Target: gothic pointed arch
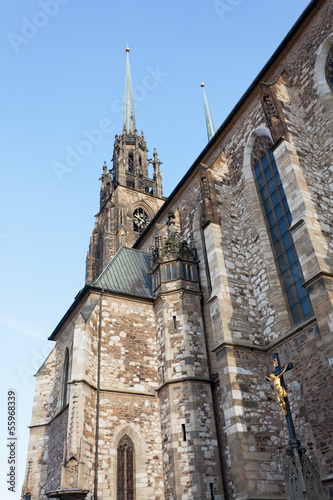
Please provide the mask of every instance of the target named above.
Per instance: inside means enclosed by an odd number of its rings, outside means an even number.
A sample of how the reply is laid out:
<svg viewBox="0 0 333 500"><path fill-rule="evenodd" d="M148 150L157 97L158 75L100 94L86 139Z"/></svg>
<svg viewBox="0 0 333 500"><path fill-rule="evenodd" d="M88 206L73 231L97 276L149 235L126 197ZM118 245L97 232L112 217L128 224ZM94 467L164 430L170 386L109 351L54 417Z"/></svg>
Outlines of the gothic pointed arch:
<svg viewBox="0 0 333 500"><path fill-rule="evenodd" d="M118 479L122 479L124 485L124 475L126 471L124 467L123 473L119 475L118 472L122 466L131 467L130 461L133 460L133 480L134 496L123 497L117 496L117 500L145 500L145 493L138 486L138 481L142 478L147 477L146 462L146 444L139 426L131 423L121 425L114 430L110 444L110 455L111 459L110 470L110 483L111 491L117 491Z"/></svg>
<svg viewBox="0 0 333 500"><path fill-rule="evenodd" d="M119 441L117 449L117 500L135 500L135 448L133 442L126 433Z"/></svg>
<svg viewBox="0 0 333 500"><path fill-rule="evenodd" d="M258 314L258 327L261 330L264 342L269 342L275 338L275 334L270 332L267 328L271 322L278 316L279 320L279 328L283 331L287 331L291 326L290 317L287 310L283 296L283 292L280 281L277 277L274 255L272 250L271 243L256 186L252 164L252 152L256 139L264 136L273 143L272 137L268 127L264 124L260 124L257 128L253 129L249 134L244 150L243 163L243 173L245 185L245 190L247 194L247 201L251 215L252 225L257 242L256 258L264 271L264 276L269 285L269 297L267 296L271 306L267 315Z"/></svg>
<svg viewBox="0 0 333 500"><path fill-rule="evenodd" d="M251 156L251 164L262 209L269 236L277 270L280 278L285 299L290 315L292 324L296 324L312 315L312 311L306 291L302 286L303 282L303 277L289 230L292 222L292 218L287 198L281 180L274 155L271 149L273 145L271 140L266 136L260 136L255 139Z"/></svg>

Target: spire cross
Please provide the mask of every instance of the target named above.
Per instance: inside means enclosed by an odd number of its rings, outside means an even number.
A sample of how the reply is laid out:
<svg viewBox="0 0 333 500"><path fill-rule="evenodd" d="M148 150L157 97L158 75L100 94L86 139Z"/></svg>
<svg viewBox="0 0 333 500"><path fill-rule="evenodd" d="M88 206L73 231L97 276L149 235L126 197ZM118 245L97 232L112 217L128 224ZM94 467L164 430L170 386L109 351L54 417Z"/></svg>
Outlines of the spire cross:
<svg viewBox="0 0 333 500"><path fill-rule="evenodd" d="M274 353L272 356L273 363L275 370L270 373L266 378L271 381L273 381L278 397L280 405L285 415L287 425L290 438L289 444L292 449L292 444L295 443L298 450L300 446L300 443L297 439L296 433L293 421L288 398L286 387L283 376L283 372L284 373L294 368L293 363L290 362L284 366L281 366L279 357L278 353ZM275 382L278 378L281 383L282 389L282 393L279 394L279 390L277 386L279 386L279 382Z"/></svg>

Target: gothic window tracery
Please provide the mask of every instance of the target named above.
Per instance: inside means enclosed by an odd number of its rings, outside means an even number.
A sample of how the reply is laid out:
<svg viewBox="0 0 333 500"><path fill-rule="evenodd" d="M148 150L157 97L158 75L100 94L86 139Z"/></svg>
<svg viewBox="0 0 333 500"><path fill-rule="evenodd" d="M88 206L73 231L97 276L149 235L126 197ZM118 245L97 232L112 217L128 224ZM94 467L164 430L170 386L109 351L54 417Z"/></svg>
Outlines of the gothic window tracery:
<svg viewBox="0 0 333 500"><path fill-rule="evenodd" d="M133 153L131 150L128 154L128 172L130 173L134 173L134 160Z"/></svg>
<svg viewBox="0 0 333 500"><path fill-rule="evenodd" d="M326 63L325 71L326 79L333 93L333 46L332 46L328 55L328 57Z"/></svg>
<svg viewBox="0 0 333 500"><path fill-rule="evenodd" d="M293 324L297 323L312 315L311 307L305 290L302 286L303 280L299 265L291 238L289 234L289 230L292 219L289 207L276 164L271 148L272 144L269 138L265 136L261 136L256 139L252 153L252 167L254 171L257 186L268 230L277 267Z"/></svg>
<svg viewBox="0 0 333 500"><path fill-rule="evenodd" d="M135 452L134 445L128 435L124 435L119 442L117 449L117 500L135 500L134 473L135 475Z"/></svg>

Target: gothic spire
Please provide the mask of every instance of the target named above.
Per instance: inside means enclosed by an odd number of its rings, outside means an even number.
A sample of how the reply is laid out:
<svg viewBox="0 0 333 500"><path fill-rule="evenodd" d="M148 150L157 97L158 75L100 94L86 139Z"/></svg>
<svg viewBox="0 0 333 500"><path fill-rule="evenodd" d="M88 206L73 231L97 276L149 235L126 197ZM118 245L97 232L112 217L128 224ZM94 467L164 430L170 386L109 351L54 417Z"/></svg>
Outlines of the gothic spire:
<svg viewBox="0 0 333 500"><path fill-rule="evenodd" d="M132 89L130 69L129 56L129 52L130 50L128 46L126 46L127 59L126 64L126 70L125 89L124 112L124 116L123 120L124 124L124 128L126 129L127 133L133 133L136 128L134 110L134 105Z"/></svg>
<svg viewBox="0 0 333 500"><path fill-rule="evenodd" d="M204 103L206 122L208 138L209 142L215 133L215 130L210 112L204 88L205 85L202 81L201 86L203 90Z"/></svg>

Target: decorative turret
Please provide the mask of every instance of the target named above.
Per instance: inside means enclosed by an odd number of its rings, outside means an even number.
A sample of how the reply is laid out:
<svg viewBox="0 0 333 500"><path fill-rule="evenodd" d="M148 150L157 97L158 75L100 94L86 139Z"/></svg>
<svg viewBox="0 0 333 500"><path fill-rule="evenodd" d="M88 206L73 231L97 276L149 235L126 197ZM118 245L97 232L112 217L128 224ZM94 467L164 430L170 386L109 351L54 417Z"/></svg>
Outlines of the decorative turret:
<svg viewBox="0 0 333 500"><path fill-rule="evenodd" d="M165 498L186 498L190 487L195 493L192 498L221 498L217 493L222 490L216 432L214 422L214 414L205 341L201 303L202 299L197 269L198 260L195 248L185 241L181 241L176 228L176 219L174 213L169 211L167 224L159 227L151 253L151 269L153 288L157 296L154 304L157 339L159 386L157 391L160 403L162 425L162 447L164 456L169 457L164 462ZM175 474L172 466L173 462L177 464L177 468L182 474ZM209 442L209 453L203 452L207 447Z"/></svg>
<svg viewBox="0 0 333 500"><path fill-rule="evenodd" d="M107 201L110 197L112 192L112 182L110 171L107 170L107 166L105 161L103 167L103 172L99 180L103 181L101 186L100 193L100 209L101 211Z"/></svg>
<svg viewBox="0 0 333 500"><path fill-rule="evenodd" d="M185 241L180 241L178 232L175 229L174 225L175 215L171 210L168 215L168 222L161 230L155 239L155 245L151 250L151 272L153 280L153 291L161 292L165 291L165 284L170 281L182 279L192 283L184 285L181 287L193 289L198 288L193 284L198 282L197 264L198 262L195 248L190 244Z"/></svg>
<svg viewBox="0 0 333 500"><path fill-rule="evenodd" d="M205 85L202 81L201 86L203 90L204 106L205 110L206 124L207 130L208 140L209 142L214 135L215 133L215 130L210 112L207 99L206 96L204 86L205 88Z"/></svg>

